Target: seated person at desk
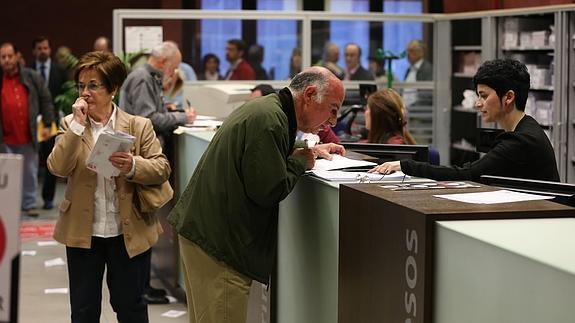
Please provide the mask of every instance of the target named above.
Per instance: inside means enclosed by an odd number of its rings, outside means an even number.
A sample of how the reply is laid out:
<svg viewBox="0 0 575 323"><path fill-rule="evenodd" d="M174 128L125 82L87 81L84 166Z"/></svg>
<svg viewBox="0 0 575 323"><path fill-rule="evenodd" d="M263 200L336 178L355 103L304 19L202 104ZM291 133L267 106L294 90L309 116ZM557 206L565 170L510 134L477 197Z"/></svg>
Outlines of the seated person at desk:
<svg viewBox="0 0 575 323"><path fill-rule="evenodd" d="M367 142L371 143L392 144L408 144L412 145L416 144L415 140L407 129L406 124L403 101L400 95L394 89L383 89L372 94L368 97L367 104L367 108L365 112L365 119L366 127L369 131L368 135Z"/></svg>
<svg viewBox="0 0 575 323"><path fill-rule="evenodd" d="M409 175L439 180L468 180L479 181L481 175L492 175L541 180L552 181L559 181L559 177L553 148L548 138L537 122L531 117L524 113L530 82L530 78L526 66L518 61L509 59L496 59L482 64L473 79L479 97L475 106L480 113L484 122L495 122L506 131L498 135L490 151L482 158L472 163L466 164L462 167L433 166L426 163L406 160L387 162L377 166L369 171L389 174L396 171L401 171Z"/></svg>

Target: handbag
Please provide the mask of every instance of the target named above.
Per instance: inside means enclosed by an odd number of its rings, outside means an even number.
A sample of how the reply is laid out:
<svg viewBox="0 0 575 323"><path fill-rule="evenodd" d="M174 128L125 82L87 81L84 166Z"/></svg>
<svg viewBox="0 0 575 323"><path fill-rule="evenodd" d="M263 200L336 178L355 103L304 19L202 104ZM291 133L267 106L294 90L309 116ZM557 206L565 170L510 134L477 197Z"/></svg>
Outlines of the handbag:
<svg viewBox="0 0 575 323"><path fill-rule="evenodd" d="M136 193L136 197L134 200L135 206L143 218L149 220L153 218L156 211L159 209L172 199L174 192L168 180L167 179L164 183L156 185L136 185L135 189Z"/></svg>
<svg viewBox="0 0 575 323"><path fill-rule="evenodd" d="M148 222L155 218L155 212L167 203L173 198L174 192L168 180L167 180L161 184L151 185L147 185L135 184L135 197L133 201L135 207L145 221ZM134 124L133 118L130 124L130 134L134 135L133 122ZM136 151L139 155L139 150L137 147Z"/></svg>

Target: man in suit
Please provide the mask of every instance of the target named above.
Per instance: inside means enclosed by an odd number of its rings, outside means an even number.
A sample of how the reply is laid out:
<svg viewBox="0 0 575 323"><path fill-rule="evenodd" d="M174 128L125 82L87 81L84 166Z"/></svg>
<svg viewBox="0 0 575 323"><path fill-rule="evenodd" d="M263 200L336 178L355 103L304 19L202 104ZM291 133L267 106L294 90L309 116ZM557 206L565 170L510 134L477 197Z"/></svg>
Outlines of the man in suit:
<svg viewBox="0 0 575 323"><path fill-rule="evenodd" d="M345 55L346 70L345 73L344 80L353 80L351 81L360 80L374 80L373 74L360 65L361 49L356 43L350 43L346 45L344 53Z"/></svg>
<svg viewBox="0 0 575 323"><path fill-rule="evenodd" d="M37 116L41 114L45 129L40 135L43 139L47 139L50 125L54 119L53 115L54 111L51 96L40 75L31 69L19 65L16 54L17 50L12 43L2 43L0 47L0 144L7 153L22 154L24 161L22 203L21 208L24 213L30 216L37 216L36 205L36 198L38 163L38 145L36 123Z"/></svg>
<svg viewBox="0 0 575 323"><path fill-rule="evenodd" d="M246 62L243 58L246 48L245 42L239 39L230 39L227 43L225 56L227 61L230 63L230 67L226 74L225 79L228 80L256 80L256 74L255 72L248 62Z"/></svg>
<svg viewBox="0 0 575 323"><path fill-rule="evenodd" d="M51 49L49 39L43 36L38 36L34 38L32 45L32 51L35 61L28 66L37 71L42 77L49 90L52 97L53 103L55 102L55 98L62 92L62 85L67 79L67 72L58 64L51 60ZM56 187L56 177L47 170L46 162L47 158L54 146L54 136L40 143L39 158L40 165L44 170L44 180L42 190L42 197L44 202L43 209L52 209L54 205L53 203ZM58 110L54 103L54 117L56 122L58 121Z"/></svg>
<svg viewBox="0 0 575 323"><path fill-rule="evenodd" d="M407 47L407 59L411 67L406 72L404 80L406 82L431 81L433 77L433 69L431 64L424 59L425 51L424 44L418 40L411 40ZM413 89L406 89L403 93L403 98L406 106L410 106L415 104L420 105L431 105L431 95L429 91Z"/></svg>

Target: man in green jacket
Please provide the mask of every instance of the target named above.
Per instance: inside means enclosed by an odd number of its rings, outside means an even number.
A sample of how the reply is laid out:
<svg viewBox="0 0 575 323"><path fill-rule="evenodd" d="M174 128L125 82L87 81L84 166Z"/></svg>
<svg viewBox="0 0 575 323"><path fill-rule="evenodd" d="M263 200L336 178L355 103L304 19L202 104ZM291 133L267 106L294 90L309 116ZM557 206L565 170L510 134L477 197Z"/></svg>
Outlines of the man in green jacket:
<svg viewBox="0 0 575 323"><path fill-rule="evenodd" d="M201 159L186 189L169 216L169 221L179 233L180 253L183 261L190 322L245 322L250 284L253 279L267 284L274 264L277 244L278 204L291 192L301 174L313 167L317 155L328 158L330 153L345 154L344 147L334 144L319 145L309 149L295 139L297 130L316 133L322 128L335 125L338 111L343 101L344 91L341 81L328 70L322 67L312 67L295 76L288 87L279 92L252 100L235 110L226 120L216 134Z"/></svg>

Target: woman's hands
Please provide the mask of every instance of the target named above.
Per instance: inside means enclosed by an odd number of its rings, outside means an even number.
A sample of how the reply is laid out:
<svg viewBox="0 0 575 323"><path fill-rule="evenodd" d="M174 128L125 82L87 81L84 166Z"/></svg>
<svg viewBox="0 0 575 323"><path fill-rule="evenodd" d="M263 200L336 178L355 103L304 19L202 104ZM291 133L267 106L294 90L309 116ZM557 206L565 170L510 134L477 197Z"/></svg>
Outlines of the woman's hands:
<svg viewBox="0 0 575 323"><path fill-rule="evenodd" d="M88 105L85 99L81 97L79 97L72 106L73 118L75 121L83 126L86 126L87 115L88 111Z"/></svg>
<svg viewBox="0 0 575 323"><path fill-rule="evenodd" d="M393 173L397 171L401 171L401 166L400 161L394 161L390 162L386 162L382 164L377 166L367 172L372 173L377 172L385 175Z"/></svg>
<svg viewBox="0 0 575 323"><path fill-rule="evenodd" d="M110 154L109 160L112 164L116 168L120 169L120 175L126 176L132 169L133 161L133 156L131 152L116 152L111 155Z"/></svg>

